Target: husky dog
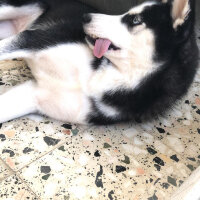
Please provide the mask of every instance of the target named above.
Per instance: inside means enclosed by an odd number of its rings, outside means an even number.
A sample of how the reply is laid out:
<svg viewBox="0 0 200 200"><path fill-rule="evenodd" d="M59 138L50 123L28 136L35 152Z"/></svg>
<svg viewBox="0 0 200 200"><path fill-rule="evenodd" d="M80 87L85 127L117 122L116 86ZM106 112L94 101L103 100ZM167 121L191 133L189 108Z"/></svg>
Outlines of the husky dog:
<svg viewBox="0 0 200 200"><path fill-rule="evenodd" d="M75 0L0 0L0 59L24 58L31 70L34 79L13 88L0 96L0 123L32 113L40 113L56 119L73 123L102 125L128 121L141 121L161 115L186 93L194 78L198 63L198 49L196 43L194 30L195 18L195 0L154 1L146 2L131 9L125 14L117 16L112 16L101 14L96 14L95 10Z"/></svg>

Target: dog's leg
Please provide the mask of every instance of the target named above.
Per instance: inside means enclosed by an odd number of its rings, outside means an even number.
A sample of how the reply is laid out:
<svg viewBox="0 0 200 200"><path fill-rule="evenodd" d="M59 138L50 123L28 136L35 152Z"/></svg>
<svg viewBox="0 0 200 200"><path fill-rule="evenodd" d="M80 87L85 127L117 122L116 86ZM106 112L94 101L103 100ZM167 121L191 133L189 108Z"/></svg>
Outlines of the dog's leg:
<svg viewBox="0 0 200 200"><path fill-rule="evenodd" d="M29 81L22 84L13 88L7 92L1 95L0 96L0 123L6 122L6 121L14 119L28 114L37 112L37 104L35 98L35 88L34 83L33 81Z"/></svg>
<svg viewBox="0 0 200 200"><path fill-rule="evenodd" d="M19 41L21 37L19 36L21 35L18 35L14 36L4 39L0 41L0 60L7 60L17 58L26 58L30 56L32 52L33 51L22 49L21 50L20 45Z"/></svg>
<svg viewBox="0 0 200 200"><path fill-rule="evenodd" d="M38 2L33 2L29 4L24 5L20 5L20 1L17 5L12 4L12 1L10 1L11 4L5 3L1 3L0 6L0 39L4 39L17 34L25 30L30 27L33 22L42 14L44 10L44 6L42 3Z"/></svg>

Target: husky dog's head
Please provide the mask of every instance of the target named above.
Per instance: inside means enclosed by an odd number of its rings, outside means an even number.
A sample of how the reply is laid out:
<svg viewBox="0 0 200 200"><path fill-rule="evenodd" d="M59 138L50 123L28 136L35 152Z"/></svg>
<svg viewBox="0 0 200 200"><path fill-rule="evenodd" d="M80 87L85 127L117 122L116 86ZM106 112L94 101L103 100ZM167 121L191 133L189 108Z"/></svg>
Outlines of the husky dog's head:
<svg viewBox="0 0 200 200"><path fill-rule="evenodd" d="M158 0L156 1L148 1L140 5L133 8L123 15L113 16L98 14L90 14L85 17L84 29L87 36L86 39L90 48L93 50L94 56L100 58L103 56L107 57L112 62L117 65L129 65L131 66L135 64L148 66L156 62L159 63L169 59L173 54L181 43L185 41L189 37L193 30L194 20L194 14L193 10L194 4L194 0Z"/></svg>

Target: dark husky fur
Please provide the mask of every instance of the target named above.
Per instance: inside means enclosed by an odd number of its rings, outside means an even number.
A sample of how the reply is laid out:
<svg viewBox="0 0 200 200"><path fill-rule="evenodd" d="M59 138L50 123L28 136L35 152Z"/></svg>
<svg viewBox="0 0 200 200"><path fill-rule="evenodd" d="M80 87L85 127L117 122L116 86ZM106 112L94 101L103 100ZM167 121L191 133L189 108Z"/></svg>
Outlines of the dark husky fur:
<svg viewBox="0 0 200 200"><path fill-rule="evenodd" d="M158 70L144 78L136 88L130 89L123 88L116 90L108 91L103 94L101 101L106 105L113 107L120 112L120 116L115 118L106 116L99 108L95 98L91 97L91 101L93 106L91 111L87 118L89 123L101 125L133 120L140 121L156 117L165 113L165 111L172 107L176 101L182 97L186 93L194 78L198 64L198 50L195 37L194 26L195 22L194 4L195 0L190 0L192 9L183 25L177 27L177 30L174 29L171 14L171 3L159 3L145 9L142 13L142 19L155 35L155 45L156 53L154 59L157 62L162 63ZM10 4L16 6L33 3L37 3L44 9L44 13L37 19L32 28L21 33L19 40L9 51L17 49L39 50L50 46L54 46L58 44L75 42L80 43L85 43L85 34L83 30L82 17L85 13L96 12L96 10L74 0L17 0L0 1L0 4ZM130 30L133 26L132 22L133 16L128 14L123 17L122 21ZM103 57L102 59L95 58L90 67L93 67L93 70L98 70L103 60L108 59ZM34 30L34 26L45 24L49 22L48 30L42 29L43 28ZM51 21L55 24L51 27Z"/></svg>

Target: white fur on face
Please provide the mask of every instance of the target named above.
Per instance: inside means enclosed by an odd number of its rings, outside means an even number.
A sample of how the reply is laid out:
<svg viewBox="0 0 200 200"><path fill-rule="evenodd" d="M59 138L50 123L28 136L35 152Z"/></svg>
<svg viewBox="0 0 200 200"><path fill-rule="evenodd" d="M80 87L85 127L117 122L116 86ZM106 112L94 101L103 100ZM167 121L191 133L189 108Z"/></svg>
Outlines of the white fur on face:
<svg viewBox="0 0 200 200"><path fill-rule="evenodd" d="M104 55L110 59L117 58L126 58L127 63L129 58L130 60L130 54L133 54L132 57L134 60L134 53L135 51L136 55L139 50L138 48L143 49L144 52L146 49L144 44L146 44L148 48L153 45L154 39L153 32L152 34L151 30L147 30L145 24L140 25L136 27L131 31L127 28L127 26L121 22L122 18L125 15L119 16L113 16L97 14L93 14L95 15L92 15L92 22L88 25L85 28L86 33L93 36L93 35L98 38L105 38L110 40L113 44L119 48L120 48L120 50L112 51L114 50L110 50ZM90 43L89 45L92 49L94 48Z"/></svg>
<svg viewBox="0 0 200 200"><path fill-rule="evenodd" d="M101 38L105 38L111 40L112 43L116 46L120 48L121 48L124 46L128 45L129 41L130 41L131 37L128 31L127 32L127 27L125 26L121 23L122 15L118 16L114 16L99 14L92 14L92 22L85 26L85 32L90 35L94 35L96 37Z"/></svg>
<svg viewBox="0 0 200 200"><path fill-rule="evenodd" d="M85 32L89 35L99 38L104 38L108 39L116 46L120 48L120 50L110 50L105 53L105 58L106 57L113 63L123 76L122 79L118 77L119 82L127 82L123 84L129 87L135 87L144 77L158 68L159 64L153 61L154 54L155 42L154 34L151 30L146 27L145 23L140 25L136 26L131 30L121 21L126 14L130 14L142 12L146 6L150 6L156 4L153 2L149 2L141 5L132 9L127 13L123 15L115 16L104 15L98 14L92 14L92 20L89 24L85 26ZM90 44L89 44L90 48L95 48ZM126 81L122 81L124 77L126 77ZM111 73L115 75L115 72Z"/></svg>

